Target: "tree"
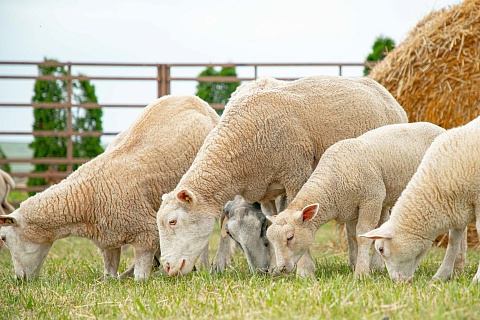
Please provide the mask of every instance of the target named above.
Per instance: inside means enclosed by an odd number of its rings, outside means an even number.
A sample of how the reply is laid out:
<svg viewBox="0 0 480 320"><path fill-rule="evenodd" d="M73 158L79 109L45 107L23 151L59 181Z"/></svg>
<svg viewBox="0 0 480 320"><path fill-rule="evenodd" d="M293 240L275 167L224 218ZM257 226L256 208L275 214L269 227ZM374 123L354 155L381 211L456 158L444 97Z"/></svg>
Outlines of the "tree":
<svg viewBox="0 0 480 320"><path fill-rule="evenodd" d="M49 130L56 131L63 131L67 129L67 108L34 108L34 120L33 131ZM63 80L48 81L42 80L36 80L32 102L54 102L59 103L68 101L67 90L67 81ZM67 151L67 137L50 137L36 136L33 142L28 146L34 150L34 158L55 157L66 157ZM95 130L102 130L102 109L72 108L72 130L81 132ZM93 158L104 151L100 144L100 137L78 137L72 137L73 157L82 157ZM72 103L84 103L97 102L97 98L95 94L95 87L88 81L84 81L72 80ZM39 75L57 76L58 77L68 75L65 66L39 66ZM41 164L36 164L33 172L58 171L66 171L67 168L66 164L53 165ZM47 181L43 178L30 178L27 183L28 186L34 186L45 185L55 181ZM45 62L56 62L55 60L51 60L45 59ZM79 165L74 165L73 170L77 169Z"/></svg>
<svg viewBox="0 0 480 320"><path fill-rule="evenodd" d="M7 162L7 164L0 164L0 169L6 171L6 172L10 172L11 170L10 166ZM7 158L4 152L0 146L0 159L5 159Z"/></svg>
<svg viewBox="0 0 480 320"><path fill-rule="evenodd" d="M196 95L205 101L209 103L226 104L232 94L240 84L240 82L200 82L197 86L197 91ZM216 71L213 67L208 67L198 75L200 76L224 76L235 77L237 76L236 72L235 67L223 67L220 71ZM221 115L221 112L216 111Z"/></svg>
<svg viewBox="0 0 480 320"><path fill-rule="evenodd" d="M387 37L382 36L378 36L380 37L377 37L372 47L372 52L367 56L366 61L380 61L384 59L387 54L395 48L395 41ZM366 76L370 73L371 69L372 68L366 67L365 67L363 72L364 76Z"/></svg>

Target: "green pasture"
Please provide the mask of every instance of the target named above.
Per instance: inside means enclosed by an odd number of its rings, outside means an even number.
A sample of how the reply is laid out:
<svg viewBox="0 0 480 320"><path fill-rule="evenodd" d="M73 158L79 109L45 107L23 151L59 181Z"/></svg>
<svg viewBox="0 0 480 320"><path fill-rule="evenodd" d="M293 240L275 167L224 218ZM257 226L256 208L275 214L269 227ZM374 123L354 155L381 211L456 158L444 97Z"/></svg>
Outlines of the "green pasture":
<svg viewBox="0 0 480 320"><path fill-rule="evenodd" d="M9 252L5 248L0 251L0 319L246 319L480 319L480 285L471 284L471 280L476 271L480 257L479 252L469 252L466 270L447 282L434 282L430 280L443 259L444 250L436 248L425 258L415 276L413 284L393 283L385 271L376 273L369 279L355 279L347 264L347 255L344 251L334 224L329 223L319 231L313 250L317 263L317 271L314 278L300 279L292 275L251 275L243 255L239 252L235 257L233 266L224 274L211 274L205 271L197 271L185 277L167 277L157 273L145 282L136 282L132 279L120 280L102 278L103 264L95 246L89 241L81 238L68 238L56 242L50 252L38 280L26 282L13 279L13 267ZM131 249L122 258L121 269L125 270L133 260ZM220 234L217 227L211 242L211 256L213 257Z"/></svg>

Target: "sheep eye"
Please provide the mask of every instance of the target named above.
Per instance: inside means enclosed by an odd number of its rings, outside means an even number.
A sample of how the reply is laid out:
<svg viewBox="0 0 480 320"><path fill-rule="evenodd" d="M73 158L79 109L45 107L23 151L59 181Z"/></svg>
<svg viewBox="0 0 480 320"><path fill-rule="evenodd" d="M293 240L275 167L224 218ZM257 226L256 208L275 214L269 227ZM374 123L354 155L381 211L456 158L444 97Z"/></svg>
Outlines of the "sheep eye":
<svg viewBox="0 0 480 320"><path fill-rule="evenodd" d="M287 237L287 241L291 241L292 240L294 236L292 235Z"/></svg>
<svg viewBox="0 0 480 320"><path fill-rule="evenodd" d="M384 252L384 248L383 247L379 247L378 249L379 253L383 254Z"/></svg>
<svg viewBox="0 0 480 320"><path fill-rule="evenodd" d="M175 219L170 220L168 223L170 226L175 226L177 224L177 220Z"/></svg>

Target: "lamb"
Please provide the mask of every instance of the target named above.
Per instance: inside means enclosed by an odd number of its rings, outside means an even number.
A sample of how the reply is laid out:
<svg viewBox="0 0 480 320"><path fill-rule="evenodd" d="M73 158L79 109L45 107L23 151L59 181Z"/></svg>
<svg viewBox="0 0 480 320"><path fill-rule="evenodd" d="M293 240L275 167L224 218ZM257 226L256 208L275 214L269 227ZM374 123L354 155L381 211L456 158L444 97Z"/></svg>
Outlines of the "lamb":
<svg viewBox="0 0 480 320"><path fill-rule="evenodd" d="M226 202L239 194L248 202L267 203L286 193L287 199L292 199L311 174L324 150L337 141L358 136L367 131L384 125L407 122L407 117L403 109L385 88L370 79L331 76L306 77L292 82L265 78L239 87L230 100L220 122L207 137L192 165L182 178L175 190L166 195L157 215L162 255L161 260L167 274L172 275L188 274L193 268L195 259L208 242L216 220ZM303 262L311 267L314 263L310 255L306 255Z"/></svg>
<svg viewBox="0 0 480 320"><path fill-rule="evenodd" d="M480 234L480 117L463 126L449 130L438 137L427 151L420 165L393 208L389 221L377 228L361 236L375 240L375 247L384 260L391 279L395 281L402 280L411 281L415 271L421 259L428 251L437 236L449 230L449 240L444 260L434 276L437 279L447 279L452 276L455 259L462 248L461 243L465 236L467 225L475 219L477 230ZM472 282L480 282L480 264Z"/></svg>
<svg viewBox="0 0 480 320"><path fill-rule="evenodd" d="M134 275L136 280L149 278L154 253L160 248L155 216L160 205L162 194L172 190L191 164L206 136L218 122L219 118L215 111L206 103L196 96L165 96L147 106L137 120L118 136L102 154L85 164L58 184L24 201L19 209L8 215L0 215L1 231L11 252L16 275L20 278L36 278L54 240L71 236L79 236L91 239L103 253L105 275L116 277L120 258L121 245L132 244L134 249L135 263Z"/></svg>
<svg viewBox="0 0 480 320"><path fill-rule="evenodd" d="M272 224L266 233L275 250L278 270L288 273L292 272L300 258L314 241L315 235L319 228L329 221L334 220L346 224L349 261L354 268L356 276L367 275L370 269L370 264L373 269L379 269L383 267L381 256L374 255L370 261L370 249L373 241L357 236L377 227L388 219L390 208L395 202L415 172L425 152L435 138L446 130L430 123L421 122L417 123L395 124L384 126L370 131L358 137L337 142L324 152L316 169L285 211L275 217L271 217Z"/></svg>
<svg viewBox="0 0 480 320"><path fill-rule="evenodd" d="M0 214L7 214L12 212L15 210L13 206L8 202L7 198L10 191L11 190L15 187L15 183L8 173L0 169Z"/></svg>

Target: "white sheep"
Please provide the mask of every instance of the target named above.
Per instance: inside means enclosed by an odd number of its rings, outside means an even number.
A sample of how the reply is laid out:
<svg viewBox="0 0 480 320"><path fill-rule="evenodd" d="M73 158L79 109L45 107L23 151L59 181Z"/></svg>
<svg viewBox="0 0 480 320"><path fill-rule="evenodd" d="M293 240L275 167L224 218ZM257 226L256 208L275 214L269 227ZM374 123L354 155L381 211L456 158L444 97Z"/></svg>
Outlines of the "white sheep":
<svg viewBox="0 0 480 320"><path fill-rule="evenodd" d="M358 136L367 131L388 124L407 122L407 117L403 109L386 89L371 79L361 78L356 79L334 76L307 77L292 82L269 79L262 79L239 87L227 105L227 109L216 128L208 135L193 164L173 191L166 196L157 215L163 266L169 275L187 274L192 270L196 259L209 240L216 219L221 213L223 205L238 194L247 201L264 203L274 200L277 196L286 194L288 199L292 199L307 180L325 150L339 140ZM307 254L304 263L312 267L315 261Z"/></svg>
<svg viewBox="0 0 480 320"><path fill-rule="evenodd" d="M278 270L288 273L293 271L298 261L314 241L317 230L326 223L333 220L346 224L349 258L350 264L354 267L356 276L368 274L370 267L370 252L372 240L358 237L358 235L374 229L389 219L389 211L415 172L425 152L435 138L446 130L430 123L420 122L418 123L396 124L384 126L370 131L356 138L343 140L338 142L324 152L316 169L285 211L275 217L271 217L272 224L266 233L275 251ZM372 268L379 269L384 266L378 254L372 258Z"/></svg>
<svg viewBox="0 0 480 320"><path fill-rule="evenodd" d="M0 169L0 215L3 215L8 214L14 211L14 207L8 202L8 195L11 189L13 189L15 186L14 180L12 179L8 173ZM4 239L2 236L0 239L0 248L1 250L2 246Z"/></svg>
<svg viewBox="0 0 480 320"><path fill-rule="evenodd" d="M415 174L392 209L390 220L377 229L367 233L362 236L375 240L376 250L383 256L390 277L394 280L411 280L416 269L421 259L429 249L437 236L449 230L449 238L445 258L433 278L446 279L451 278L455 259L462 249L462 241L465 237L467 225L476 219L477 232L480 232L480 117L463 126L449 130L438 137L427 151ZM480 282L480 264L478 270L473 279L474 282Z"/></svg>
<svg viewBox="0 0 480 320"><path fill-rule="evenodd" d="M15 210L13 206L9 203L7 198L10 191L15 188L15 183L14 181L8 173L0 169L0 214L7 214L12 212Z"/></svg>
<svg viewBox="0 0 480 320"><path fill-rule="evenodd" d="M147 106L137 120L118 136L102 154L83 165L63 181L24 201L18 209L9 215L0 215L1 231L11 252L16 275L21 278L32 278L37 276L51 246L55 240L71 236L79 236L91 239L102 251L106 275L116 277L120 258L121 246L125 244L133 244L135 259L135 280L145 279L149 276L154 252L160 248L155 216L161 202L161 196L174 188L191 163L209 131L217 124L219 117L209 105L195 96L165 96Z"/></svg>

